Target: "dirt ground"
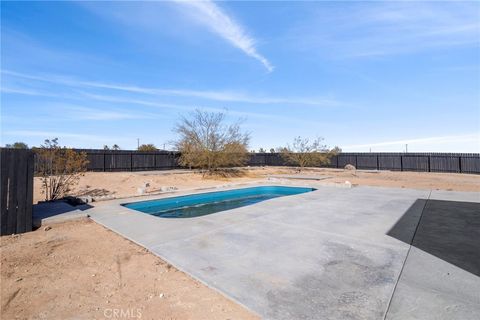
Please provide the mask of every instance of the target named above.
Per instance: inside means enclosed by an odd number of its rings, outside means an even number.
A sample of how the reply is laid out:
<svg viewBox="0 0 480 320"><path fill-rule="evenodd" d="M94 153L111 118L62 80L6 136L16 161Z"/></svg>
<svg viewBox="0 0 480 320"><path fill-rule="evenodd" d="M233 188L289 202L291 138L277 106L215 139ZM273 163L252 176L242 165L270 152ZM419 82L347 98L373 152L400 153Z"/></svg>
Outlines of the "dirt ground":
<svg viewBox="0 0 480 320"><path fill-rule="evenodd" d="M33 232L15 236L5 236L1 238L1 319L258 319L254 315L223 296L172 267L144 249L95 223L86 219L51 225L51 230L45 231L43 227Z"/></svg>
<svg viewBox="0 0 480 320"><path fill-rule="evenodd" d="M332 177L324 181L339 183L343 183L348 180L354 185L362 185L388 187L422 189L428 189L454 191L461 191L480 192L480 175L470 174L442 173L414 172L382 171L365 171L361 170L353 171L334 169L319 169L315 170L316 174L321 174Z"/></svg>
<svg viewBox="0 0 480 320"><path fill-rule="evenodd" d="M71 193L74 195L88 195L99 198L112 196L118 198L139 195L138 188L143 188L147 183L149 186L145 188L145 194L152 194L161 192L162 187L174 187L180 190L202 187L210 187L232 182L238 183L245 182L249 182L264 177L258 172L262 170L247 170L228 178L217 176L213 178L209 177L204 178L201 173L186 173L176 170L170 171L125 172L87 172L80 178L79 182L73 189ZM40 178L35 178L34 185L34 203L45 199L41 191L41 182Z"/></svg>
<svg viewBox="0 0 480 320"><path fill-rule="evenodd" d="M153 194L161 192L162 187L174 187L180 190L202 187L209 187L233 183L238 183L265 180L268 176L278 174L297 174L295 169L289 168L265 167L246 170L235 176L227 177L203 178L201 173L186 173L177 171L123 172L89 172L84 175L72 192L75 195L90 195L99 199L103 197L113 197L120 198L138 195L138 189L148 185L145 189L145 194ZM374 171L352 171L340 169L306 169L300 174L305 175L326 176L330 178L321 181L327 183L344 183L348 181L355 185L362 185L424 189L434 189L464 191L480 191L480 175L466 174L442 173L408 172ZM34 203L43 200L40 179L36 177L34 187Z"/></svg>

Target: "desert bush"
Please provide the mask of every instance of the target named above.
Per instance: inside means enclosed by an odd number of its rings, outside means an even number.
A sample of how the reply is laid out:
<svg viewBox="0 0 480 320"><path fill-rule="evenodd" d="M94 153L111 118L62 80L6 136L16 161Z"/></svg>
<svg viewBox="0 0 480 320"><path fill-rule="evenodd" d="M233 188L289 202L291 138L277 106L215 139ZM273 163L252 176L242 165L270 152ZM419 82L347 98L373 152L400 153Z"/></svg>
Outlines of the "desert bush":
<svg viewBox="0 0 480 320"><path fill-rule="evenodd" d="M307 138L303 138L299 136L294 138L293 145L288 145L285 147L278 148L278 151L287 163L298 167L298 172L302 171L306 167L310 167L330 164L331 157L335 155L339 149L336 147L330 150L323 143L323 138L317 138L311 141Z"/></svg>
<svg viewBox="0 0 480 320"><path fill-rule="evenodd" d="M204 169L206 173L212 174L220 169L245 165L248 160L248 148L249 135L241 131L239 122L231 124L225 124L225 113L215 113L196 110L190 117L182 117L179 123L175 127L173 131L179 135L178 140L174 142L176 149L180 151L181 155L179 161L180 165L192 168L197 168Z"/></svg>
<svg viewBox="0 0 480 320"><path fill-rule="evenodd" d="M45 196L45 201L55 200L66 196L73 186L78 183L79 178L85 173L88 162L86 153L80 152L75 152L74 150L64 147L58 146L58 138L50 140L45 140L44 144L39 147L34 149L37 159L36 173L41 177L42 187L42 192Z"/></svg>
<svg viewBox="0 0 480 320"><path fill-rule="evenodd" d="M6 148L23 149L28 149L28 145L26 143L22 142L16 142L12 144L6 144L5 146Z"/></svg>
<svg viewBox="0 0 480 320"><path fill-rule="evenodd" d="M156 151L159 149L153 144L143 144L138 147L138 151Z"/></svg>

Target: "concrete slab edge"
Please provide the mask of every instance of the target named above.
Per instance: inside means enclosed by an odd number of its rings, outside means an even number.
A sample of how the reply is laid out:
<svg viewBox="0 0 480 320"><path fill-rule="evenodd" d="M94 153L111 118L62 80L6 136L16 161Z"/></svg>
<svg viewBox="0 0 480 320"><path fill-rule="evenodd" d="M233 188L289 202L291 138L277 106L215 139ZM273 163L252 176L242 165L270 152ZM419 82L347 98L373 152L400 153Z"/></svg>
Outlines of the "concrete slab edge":
<svg viewBox="0 0 480 320"><path fill-rule="evenodd" d="M402 276L405 266L406 263L408 259L412 246L410 243L407 253L403 262L402 265L401 269L398 276L396 280L386 308L383 318L383 320L387 320L387 318L395 292ZM419 218L412 240L413 242L413 238L414 238L423 215L423 213L432 193L432 190L430 190L429 194L422 209L422 211Z"/></svg>
<svg viewBox="0 0 480 320"><path fill-rule="evenodd" d="M96 221L94 217L89 217L92 221L115 233L143 248L147 250L148 252L161 259L168 264L172 265L174 267L178 270L187 275L196 281L197 281L228 299L239 305L261 319L261 315L256 312L241 302L234 298L230 296L226 293L218 288L211 285L207 283L193 274L185 270L174 263L168 259L154 252L140 243L118 231L110 228L106 225L100 222L101 221Z"/></svg>
<svg viewBox="0 0 480 320"><path fill-rule="evenodd" d="M53 224L80 219L89 217L89 216L86 212L78 210L81 212L77 213L71 213L67 215L55 216L50 217L41 219L42 218L35 218L34 216L32 223L34 228L39 228L43 225L48 224Z"/></svg>

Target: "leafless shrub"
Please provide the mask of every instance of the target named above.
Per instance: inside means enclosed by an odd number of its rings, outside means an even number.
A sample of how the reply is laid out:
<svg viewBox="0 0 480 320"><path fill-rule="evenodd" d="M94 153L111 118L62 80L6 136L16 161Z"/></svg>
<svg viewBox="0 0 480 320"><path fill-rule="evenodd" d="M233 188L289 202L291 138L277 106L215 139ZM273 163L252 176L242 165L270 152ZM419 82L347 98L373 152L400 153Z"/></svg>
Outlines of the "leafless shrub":
<svg viewBox="0 0 480 320"><path fill-rule="evenodd" d="M174 142L175 147L182 153L179 161L181 165L191 168L198 168L206 170L206 173L211 174L222 168L241 166L245 165L248 159L248 153L247 149L249 140L249 135L241 131L239 122L229 125L225 124L225 113L214 113L197 110L189 117L182 117L180 121L173 130L179 135L178 140Z"/></svg>
<svg viewBox="0 0 480 320"><path fill-rule="evenodd" d="M278 151L287 163L297 166L300 173L305 167L310 167L330 164L330 160L340 149L336 147L330 151L323 143L323 138L317 138L311 141L307 138L303 138L299 136L294 139L293 144L278 149Z"/></svg>
<svg viewBox="0 0 480 320"><path fill-rule="evenodd" d="M68 148L58 146L58 138L50 140L45 140L44 144L39 148L35 148L37 159L37 174L41 177L42 185L42 192L45 196L45 201L55 200L65 196L70 191L71 187L78 183L79 178L85 173L88 162L86 153L80 153Z"/></svg>

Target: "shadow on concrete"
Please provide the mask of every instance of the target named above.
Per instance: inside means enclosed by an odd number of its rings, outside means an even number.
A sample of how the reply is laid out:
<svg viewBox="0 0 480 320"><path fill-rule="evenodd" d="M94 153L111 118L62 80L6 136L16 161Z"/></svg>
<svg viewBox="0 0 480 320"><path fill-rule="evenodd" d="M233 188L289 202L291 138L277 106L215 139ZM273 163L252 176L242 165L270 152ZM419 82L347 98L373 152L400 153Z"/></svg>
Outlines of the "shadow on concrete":
<svg viewBox="0 0 480 320"><path fill-rule="evenodd" d="M92 206L88 204L83 204L74 206L65 201L56 201L52 202L44 202L33 205L33 218L38 220L38 219L42 220L48 218L60 215L82 211L92 208Z"/></svg>
<svg viewBox="0 0 480 320"><path fill-rule="evenodd" d="M397 222L387 234L388 235L402 241L426 252L475 275L480 277L480 203L451 201L418 199Z"/></svg>

